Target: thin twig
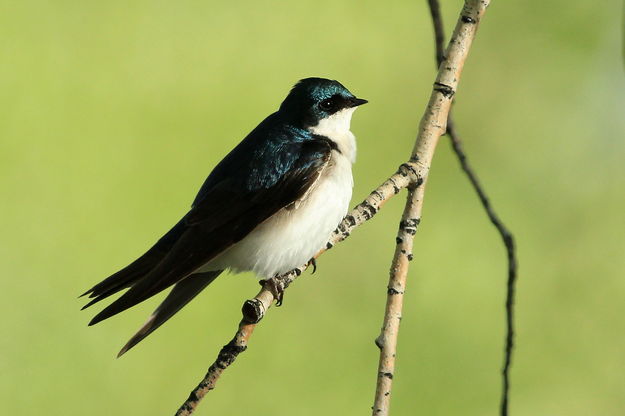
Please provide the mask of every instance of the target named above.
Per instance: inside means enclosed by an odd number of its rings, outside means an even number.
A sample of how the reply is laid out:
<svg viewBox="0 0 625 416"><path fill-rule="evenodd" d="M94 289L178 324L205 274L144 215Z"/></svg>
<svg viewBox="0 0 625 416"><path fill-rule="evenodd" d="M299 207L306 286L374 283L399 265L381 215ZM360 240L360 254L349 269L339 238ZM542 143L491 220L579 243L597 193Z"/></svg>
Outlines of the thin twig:
<svg viewBox="0 0 625 416"><path fill-rule="evenodd" d="M502 368L502 388L500 408L500 416L507 416L509 412L510 378L510 372L514 343L514 310L515 288L517 276L517 264L515 244L513 236L500 219L494 210L477 177L469 164L462 147L462 143L454 127L453 123L448 122L448 126L447 133L451 140L451 144L461 164L463 170L469 179L481 202L491 222L499 232L507 253L507 260L508 264L507 273L507 282L505 306L506 314L506 330L504 354L504 360Z"/></svg>
<svg viewBox="0 0 625 416"><path fill-rule="evenodd" d="M384 320L380 335L376 340L376 344L380 349L380 356L378 368L376 390L372 412L373 416L387 416L389 412L392 383L394 375L397 339L402 312L403 298L415 234L420 221L426 182L436 146L441 135L445 133L448 116L466 58L477 30L478 25L488 6L489 0L466 0L445 54L437 53L437 56L443 57L426 111L421 120L418 134L411 159L418 165L417 171L420 181L411 185L396 240L397 243L390 271Z"/></svg>
<svg viewBox="0 0 625 416"><path fill-rule="evenodd" d="M435 52L435 59L437 70L444 58L444 28L442 19L438 0L428 0L428 3L431 15L434 28Z"/></svg>
<svg viewBox="0 0 625 416"><path fill-rule="evenodd" d="M412 188L409 192L396 239L396 247L390 271L390 276L387 288L387 300L381 332L374 342L380 350L375 397L373 408L373 415L387 415L389 411L392 382L394 376L396 351L399 328L402 316L403 297L405 292L406 282L409 263L413 258L412 250L413 246L413 237L420 222L424 188L422 184Z"/></svg>
<svg viewBox="0 0 625 416"><path fill-rule="evenodd" d="M506 310L506 329L504 363L502 370L502 388L500 408L500 416L507 416L509 411L510 378L509 374L514 344L514 310L515 286L517 275L517 264L516 253L513 235L502 222L492 206L476 174L470 165L462 146L462 142L456 130L450 110L447 122L447 134L450 138L452 148L458 159L463 170L471 183L481 202L491 222L495 226L501 237L507 253L508 268L507 273L507 289L505 306ZM428 0L433 23L436 47L436 56L437 68L441 63L443 59L444 29L438 0Z"/></svg>

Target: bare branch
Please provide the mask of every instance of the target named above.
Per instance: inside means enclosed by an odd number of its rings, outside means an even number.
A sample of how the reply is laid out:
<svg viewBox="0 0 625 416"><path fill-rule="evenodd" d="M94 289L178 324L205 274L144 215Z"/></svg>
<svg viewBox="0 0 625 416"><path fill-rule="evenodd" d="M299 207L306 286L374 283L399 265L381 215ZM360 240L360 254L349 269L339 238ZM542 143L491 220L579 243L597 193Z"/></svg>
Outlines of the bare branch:
<svg viewBox="0 0 625 416"><path fill-rule="evenodd" d="M404 293L409 263L412 258L412 246L417 227L420 222L427 175L439 137L445 133L447 120L463 67L476 32L478 24L486 11L489 1L485 0L465 0L464 6L444 56L437 53L442 59L426 111L420 122L419 131L411 159L418 165L417 173L422 182L411 185L397 236L397 243L390 271L384 320L380 336L375 340L380 350L380 356L375 397L372 409L374 416L385 416L389 414L391 390L395 366L397 340L402 311Z"/></svg>
<svg viewBox="0 0 625 416"><path fill-rule="evenodd" d="M511 364L514 341L514 309L515 287L517 276L517 263L515 246L513 236L498 217L468 160L466 154L463 149L462 142L455 128L455 124L452 119L451 110L447 122L447 134L449 135L452 147L463 169L479 198L491 222L495 226L501 237L507 253L508 268L507 272L506 315L506 329L504 363L502 370L502 388L500 408L500 416L507 416L509 405L510 381L509 373ZM432 17L437 54L437 67L443 61L442 51L444 40L444 30L438 0L428 0Z"/></svg>
<svg viewBox="0 0 625 416"><path fill-rule="evenodd" d="M237 333L233 339L221 349L215 362L210 366L206 375L200 383L191 393L185 402L176 413L177 416L188 415L192 414L201 400L210 390L214 389L216 383L223 372L237 357L242 352L247 348L247 343L255 327L255 324L247 323L244 318L240 323Z"/></svg>
<svg viewBox="0 0 625 416"><path fill-rule="evenodd" d="M400 322L402 317L403 296L405 291L407 275L409 264L413 257L412 251L414 236L420 222L423 196L425 187L421 185L412 188L409 192L396 239L396 247L390 271L390 276L387 288L387 300L381 333L375 341L376 345L380 348L380 356L378 368L375 398L373 408L373 415L389 415L390 397L395 368L396 349Z"/></svg>
<svg viewBox="0 0 625 416"><path fill-rule="evenodd" d="M451 140L452 146L461 164L463 170L469 179L481 202L491 222L496 228L500 235L506 250L508 266L507 271L507 280L505 308L506 312L506 330L504 354L504 360L502 368L502 388L500 408L500 412L501 416L507 416L508 414L510 387L510 370L514 345L514 310L515 288L517 276L517 264L515 244L513 236L499 218L493 208L476 175L469 164L465 154L463 150L461 141L450 119L447 132Z"/></svg>

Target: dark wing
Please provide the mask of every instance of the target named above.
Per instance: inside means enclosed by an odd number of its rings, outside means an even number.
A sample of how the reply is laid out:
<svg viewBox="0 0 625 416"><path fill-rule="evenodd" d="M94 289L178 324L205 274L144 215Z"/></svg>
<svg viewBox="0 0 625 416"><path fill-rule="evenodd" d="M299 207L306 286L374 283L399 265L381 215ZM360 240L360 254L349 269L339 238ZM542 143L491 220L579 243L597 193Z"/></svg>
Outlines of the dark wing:
<svg viewBox="0 0 625 416"><path fill-rule="evenodd" d="M258 225L283 208L288 206L302 197L318 177L330 158L331 148L327 141L319 140L308 140L295 144L298 146L297 157L279 177L269 186L262 186L251 189L243 189L233 185L232 179L227 177L212 187L184 218L184 229L177 240L158 264L148 273L134 284L126 293L94 317L89 325L95 324L135 305L184 279L224 250L242 239Z"/></svg>
<svg viewBox="0 0 625 416"><path fill-rule="evenodd" d="M148 319L120 351L118 354L118 358L142 340L159 327L176 313L196 296L212 282L222 271L209 272L193 274L175 284L173 288L164 300L150 316Z"/></svg>

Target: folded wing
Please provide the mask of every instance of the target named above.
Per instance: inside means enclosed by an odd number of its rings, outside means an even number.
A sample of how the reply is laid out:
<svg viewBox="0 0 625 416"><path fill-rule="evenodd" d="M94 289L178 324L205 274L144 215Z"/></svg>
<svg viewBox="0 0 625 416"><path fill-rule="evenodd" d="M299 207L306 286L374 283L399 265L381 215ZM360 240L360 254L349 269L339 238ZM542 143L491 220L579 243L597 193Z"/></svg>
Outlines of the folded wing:
<svg viewBox="0 0 625 416"><path fill-rule="evenodd" d="M326 140L308 140L298 144L296 160L268 186L259 186L249 189L236 186L231 178L225 177L207 189L202 190L203 196L179 223L146 254L126 268L103 281L87 292L96 298L85 307L97 302L129 286L128 291L94 317L88 325L92 325L117 314L143 301L165 289L189 278L198 269L224 250L242 239L258 225L277 212L301 198L317 179L330 159L331 147ZM188 283L185 302L167 317L171 316L205 287L200 284L192 285ZM197 293L190 294L201 286ZM180 290L185 288L186 284L181 286Z"/></svg>

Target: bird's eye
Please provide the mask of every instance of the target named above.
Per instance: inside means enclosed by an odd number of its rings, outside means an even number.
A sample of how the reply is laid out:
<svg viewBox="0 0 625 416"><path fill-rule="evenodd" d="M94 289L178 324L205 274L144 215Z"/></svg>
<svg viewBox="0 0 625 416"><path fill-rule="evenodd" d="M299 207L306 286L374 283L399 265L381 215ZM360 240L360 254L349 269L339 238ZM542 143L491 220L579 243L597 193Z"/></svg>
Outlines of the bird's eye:
<svg viewBox="0 0 625 416"><path fill-rule="evenodd" d="M332 109L333 105L333 104L332 100L328 99L326 100L321 101L319 105L322 110L328 111Z"/></svg>

